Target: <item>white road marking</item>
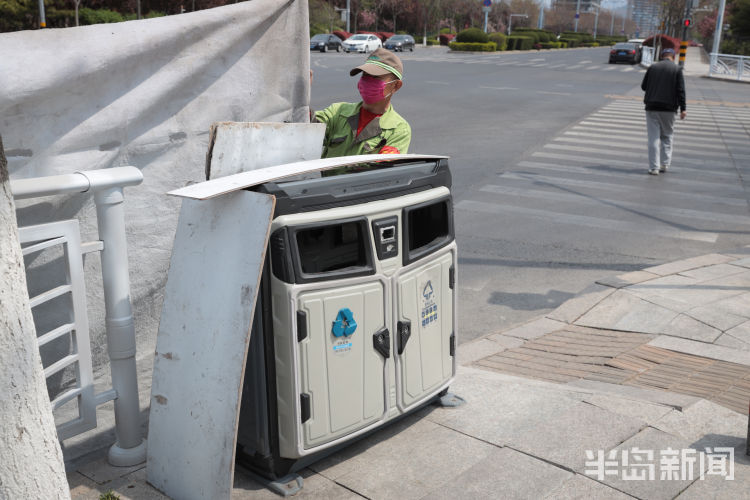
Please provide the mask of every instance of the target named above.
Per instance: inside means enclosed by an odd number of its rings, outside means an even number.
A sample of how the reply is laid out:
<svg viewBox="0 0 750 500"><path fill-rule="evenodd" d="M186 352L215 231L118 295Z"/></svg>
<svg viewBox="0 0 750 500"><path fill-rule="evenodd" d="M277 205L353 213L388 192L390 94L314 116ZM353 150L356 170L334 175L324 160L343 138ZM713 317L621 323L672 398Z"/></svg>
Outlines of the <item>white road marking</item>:
<svg viewBox="0 0 750 500"><path fill-rule="evenodd" d="M558 92L546 91L538 91L536 92L542 94L555 95L568 96L572 94L568 93Z"/></svg>
<svg viewBox="0 0 750 500"><path fill-rule="evenodd" d="M487 89L500 90L518 90L518 88L510 87L502 87L484 86L479 86L479 88Z"/></svg>

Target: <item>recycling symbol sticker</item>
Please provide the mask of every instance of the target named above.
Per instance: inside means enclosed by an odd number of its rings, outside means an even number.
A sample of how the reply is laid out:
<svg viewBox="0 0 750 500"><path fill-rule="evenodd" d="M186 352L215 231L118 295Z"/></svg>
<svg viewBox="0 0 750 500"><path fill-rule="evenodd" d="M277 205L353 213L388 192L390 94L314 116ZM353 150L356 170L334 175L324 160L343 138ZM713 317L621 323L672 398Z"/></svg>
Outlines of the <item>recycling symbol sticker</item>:
<svg viewBox="0 0 750 500"><path fill-rule="evenodd" d="M354 318L353 314L349 308L341 308L339 311L335 321L333 323L332 328L332 332L335 337L349 337L357 330L357 324Z"/></svg>
<svg viewBox="0 0 750 500"><path fill-rule="evenodd" d="M435 293L431 281L427 281L423 288L422 294L423 300L421 315L421 322L423 328L437 321L438 317L438 307L435 301Z"/></svg>

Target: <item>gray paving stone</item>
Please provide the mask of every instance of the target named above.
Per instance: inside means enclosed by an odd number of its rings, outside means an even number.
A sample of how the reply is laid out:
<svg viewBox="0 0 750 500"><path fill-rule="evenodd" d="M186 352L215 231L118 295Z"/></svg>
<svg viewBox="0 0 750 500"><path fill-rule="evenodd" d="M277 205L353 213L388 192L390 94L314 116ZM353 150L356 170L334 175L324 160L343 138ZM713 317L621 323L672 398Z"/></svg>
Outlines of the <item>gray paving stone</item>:
<svg viewBox="0 0 750 500"><path fill-rule="evenodd" d="M744 322L747 318L739 316L719 310L715 304L705 306L695 307L686 311L686 314L721 331L726 331Z"/></svg>
<svg viewBox="0 0 750 500"><path fill-rule="evenodd" d="M627 417L641 420L648 424L656 422L674 409L670 406L668 406L629 399L607 395L599 394L594 394L583 399L583 401L608 411Z"/></svg>
<svg viewBox="0 0 750 500"><path fill-rule="evenodd" d="M591 479L579 474L575 474L573 478L567 481L559 488L548 495L544 500L590 500L595 499L618 500L625 500L632 499L632 497Z"/></svg>
<svg viewBox="0 0 750 500"><path fill-rule="evenodd" d="M705 285L710 286L715 285L729 291L734 291L738 293L745 293L750 287L750 270L746 270L743 272L714 280L702 282Z"/></svg>
<svg viewBox="0 0 750 500"><path fill-rule="evenodd" d="M699 282L691 277L679 275L672 275L626 288L630 292L650 300L654 297L663 297L672 301L685 303L695 307L703 306L735 296L748 290L736 285L725 285L731 280L744 280L744 273L740 273L714 281Z"/></svg>
<svg viewBox="0 0 750 500"><path fill-rule="evenodd" d="M750 352L738 351L731 348L669 336L660 336L647 343L649 345L688 354L692 354L698 356L750 366Z"/></svg>
<svg viewBox="0 0 750 500"><path fill-rule="evenodd" d="M438 486L451 483L457 477L488 456L494 450L494 446L423 419L409 417L355 443L343 450L312 465L311 468L323 476L365 497L372 498L420 498Z"/></svg>
<svg viewBox="0 0 750 500"><path fill-rule="evenodd" d="M458 498L497 498L502 491L502 498L510 500L517 499L542 498L549 493L560 488L569 480L573 478L574 474L509 448L498 448L449 483L434 489L425 497L434 500L454 500Z"/></svg>
<svg viewBox="0 0 750 500"><path fill-rule="evenodd" d="M629 386L589 380L576 380L567 383L566 385L598 393L606 393L615 395L627 400L634 400L650 402L671 407L680 410L689 407L701 399L692 396L684 395L660 390Z"/></svg>
<svg viewBox="0 0 750 500"><path fill-rule="evenodd" d="M644 271L663 276L678 273L692 269L722 263L729 262L736 259L730 256L719 254L710 254L668 263L643 269Z"/></svg>
<svg viewBox="0 0 750 500"><path fill-rule="evenodd" d="M750 459L742 453L735 453L734 468L734 479L728 480L724 476L717 474L708 474L701 480L696 481L677 497L678 500L712 500L745 499L750 497Z"/></svg>
<svg viewBox="0 0 750 500"><path fill-rule="evenodd" d="M612 447L638 432L645 424L643 420L623 416L580 401L585 396L561 390L559 385L529 385L522 379L512 380L493 377L494 373L464 368L462 374L451 388L469 402L465 406L455 409L435 409L426 418L449 428L499 446L509 446L539 458L573 470L583 467L586 449Z"/></svg>
<svg viewBox="0 0 750 500"><path fill-rule="evenodd" d="M747 268L750 268L750 257L745 257L738 260L732 261L729 263L735 266L739 266Z"/></svg>
<svg viewBox="0 0 750 500"><path fill-rule="evenodd" d="M700 282L709 281L730 276L744 272L746 272L746 269L740 266L735 266L729 263L722 263L690 270L679 273L681 275L695 279Z"/></svg>
<svg viewBox="0 0 750 500"><path fill-rule="evenodd" d="M713 342L722 334L721 330L712 327L691 317L684 314L680 314L670 322L662 332L667 335L705 342Z"/></svg>
<svg viewBox="0 0 750 500"><path fill-rule="evenodd" d="M750 321L746 321L730 329L726 330L726 334L727 334L746 343L750 343Z"/></svg>
<svg viewBox="0 0 750 500"><path fill-rule="evenodd" d="M727 314L745 318L746 319L750 319L750 292L745 292L719 301L713 304L720 312Z"/></svg>
<svg viewBox="0 0 750 500"><path fill-rule="evenodd" d="M527 340L539 337L563 328L567 325L563 322L543 317L542 317L515 328L502 332L502 335L510 337L522 338Z"/></svg>
<svg viewBox="0 0 750 500"><path fill-rule="evenodd" d="M748 417L709 401L702 399L682 411L672 411L657 421L654 427L689 441L694 446L702 448L706 446L744 446L747 433Z"/></svg>
<svg viewBox="0 0 750 500"><path fill-rule="evenodd" d="M621 288L640 283L654 279L659 278L659 275L643 271L636 271L634 272L603 278L596 281L597 284L615 288Z"/></svg>
<svg viewBox="0 0 750 500"><path fill-rule="evenodd" d="M586 288L577 296L565 302L556 309L547 315L548 318L568 323L572 323L601 301L614 292L614 289L608 286L595 284Z"/></svg>
<svg viewBox="0 0 750 500"><path fill-rule="evenodd" d="M613 476L604 476L603 483L640 499L651 500L671 500L691 484L691 480L660 480L660 455L662 450L670 449L679 451L690 448L690 443L685 440L653 428L648 427L615 448L618 460L621 466L620 474ZM654 465L654 480L627 480L625 474L640 471L644 471L644 467L638 468L632 466L636 461L633 453L638 450L653 451L653 459L644 458L641 463ZM628 452L629 465L625 466L622 456L623 450ZM694 474L695 479L699 476L699 471L695 469Z"/></svg>
<svg viewBox="0 0 750 500"><path fill-rule="evenodd" d="M713 342L716 345L731 348L737 349L743 351L750 351L750 344L736 338L726 333L723 334Z"/></svg>
<svg viewBox="0 0 750 500"><path fill-rule="evenodd" d="M461 365L470 364L478 360L505 350L506 347L497 342L486 338L459 345L457 350L458 362Z"/></svg>
<svg viewBox="0 0 750 500"><path fill-rule="evenodd" d="M146 462L130 467L116 467L109 464L106 457L103 457L83 465L77 468L78 472L97 483L102 484L127 475L138 470L146 468Z"/></svg>
<svg viewBox="0 0 750 500"><path fill-rule="evenodd" d="M338 500L361 499L361 496L308 469L304 469L300 474L303 478L303 489L292 498L298 499L302 498L313 499L325 498ZM234 500L278 500L282 497L251 477L244 469L238 467L235 471L234 486L230 497Z"/></svg>
<svg viewBox="0 0 750 500"><path fill-rule="evenodd" d="M518 347L524 344L525 340L516 337L512 337L502 334L492 334L486 338L500 345L506 349Z"/></svg>
<svg viewBox="0 0 750 500"><path fill-rule="evenodd" d="M661 333L677 315L677 313L651 303L622 290L617 290L576 321L576 325L607 329L657 334Z"/></svg>

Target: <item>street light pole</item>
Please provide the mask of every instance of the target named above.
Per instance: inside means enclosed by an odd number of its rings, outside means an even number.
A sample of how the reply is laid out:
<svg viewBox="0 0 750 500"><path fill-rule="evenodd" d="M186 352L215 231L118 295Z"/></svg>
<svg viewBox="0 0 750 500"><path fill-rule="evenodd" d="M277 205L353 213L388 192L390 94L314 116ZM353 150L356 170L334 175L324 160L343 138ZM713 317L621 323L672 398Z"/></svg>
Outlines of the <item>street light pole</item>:
<svg viewBox="0 0 750 500"><path fill-rule="evenodd" d="M613 36L614 24L615 15L613 11L611 11L611 20L609 36Z"/></svg>
<svg viewBox="0 0 750 500"><path fill-rule="evenodd" d="M46 26L46 21L44 4L44 0L39 0L40 24L39 22L40 29L41 28L45 28Z"/></svg>
<svg viewBox="0 0 750 500"><path fill-rule="evenodd" d="M577 0L576 5L575 23L574 27L574 31L578 33L578 26L580 14L580 0Z"/></svg>
<svg viewBox="0 0 750 500"><path fill-rule="evenodd" d="M597 8L595 16L595 20L593 34L593 39L596 40L598 29L598 22L600 10L600 5L598 5Z"/></svg>
<svg viewBox="0 0 750 500"><path fill-rule="evenodd" d="M347 0L346 5L346 29L347 33L350 33L350 0Z"/></svg>
<svg viewBox="0 0 750 500"><path fill-rule="evenodd" d="M715 28L713 42L711 50L712 55L711 59L712 65L715 58L712 54L718 54L720 51L720 46L723 28L723 22L724 12L726 5L726 0L720 0L716 26Z"/></svg>

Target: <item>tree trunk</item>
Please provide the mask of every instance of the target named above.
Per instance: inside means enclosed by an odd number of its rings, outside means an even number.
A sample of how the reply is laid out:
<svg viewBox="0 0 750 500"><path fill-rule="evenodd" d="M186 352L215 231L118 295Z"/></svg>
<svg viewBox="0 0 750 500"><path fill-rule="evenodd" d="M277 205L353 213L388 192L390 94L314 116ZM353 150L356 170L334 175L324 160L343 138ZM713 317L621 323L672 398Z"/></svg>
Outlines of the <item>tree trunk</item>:
<svg viewBox="0 0 750 500"><path fill-rule="evenodd" d="M0 462L0 498L70 498L61 449L58 440L37 344L34 324L28 298L24 267L18 235L14 201L11 194L6 160L0 137L0 232L3 236L0 240L0 333L0 392L3 396L3 402L0 406L0 450L4 450Z"/></svg>
<svg viewBox="0 0 750 500"><path fill-rule="evenodd" d="M75 3L75 26L79 27L79 8L80 0L76 0Z"/></svg>

